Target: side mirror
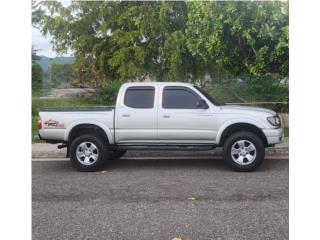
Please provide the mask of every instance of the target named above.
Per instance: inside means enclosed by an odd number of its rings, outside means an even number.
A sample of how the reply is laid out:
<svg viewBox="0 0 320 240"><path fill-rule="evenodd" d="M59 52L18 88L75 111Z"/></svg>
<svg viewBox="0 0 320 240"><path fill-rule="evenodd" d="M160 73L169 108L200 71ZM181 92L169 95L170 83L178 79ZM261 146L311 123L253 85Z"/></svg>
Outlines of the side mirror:
<svg viewBox="0 0 320 240"><path fill-rule="evenodd" d="M210 107L208 105L204 99L200 99L197 103L197 108L202 109L207 109Z"/></svg>

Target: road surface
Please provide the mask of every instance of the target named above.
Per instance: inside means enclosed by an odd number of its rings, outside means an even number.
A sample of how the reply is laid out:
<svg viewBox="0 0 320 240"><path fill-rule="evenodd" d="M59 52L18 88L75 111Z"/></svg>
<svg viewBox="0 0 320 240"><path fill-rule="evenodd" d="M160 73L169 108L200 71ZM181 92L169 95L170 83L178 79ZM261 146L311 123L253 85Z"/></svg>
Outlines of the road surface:
<svg viewBox="0 0 320 240"><path fill-rule="evenodd" d="M183 240L222 239L288 239L288 160L266 160L259 170L255 172L245 173L232 172L225 166L221 160L203 159L144 159L128 159L115 161L102 171L94 173L82 173L74 171L68 161L32 161L32 236L32 240L57 239L117 239L121 240L168 239L179 238Z"/></svg>

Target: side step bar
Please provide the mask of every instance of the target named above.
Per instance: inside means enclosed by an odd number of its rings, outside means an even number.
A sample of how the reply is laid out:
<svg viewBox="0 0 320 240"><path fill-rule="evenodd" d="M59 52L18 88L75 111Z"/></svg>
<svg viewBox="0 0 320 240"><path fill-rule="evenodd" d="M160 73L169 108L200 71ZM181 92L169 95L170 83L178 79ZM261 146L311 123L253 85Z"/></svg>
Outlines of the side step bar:
<svg viewBox="0 0 320 240"><path fill-rule="evenodd" d="M175 151L179 150L188 151L206 151L214 149L217 146L213 145L113 145L109 146L111 149L128 150L168 150Z"/></svg>

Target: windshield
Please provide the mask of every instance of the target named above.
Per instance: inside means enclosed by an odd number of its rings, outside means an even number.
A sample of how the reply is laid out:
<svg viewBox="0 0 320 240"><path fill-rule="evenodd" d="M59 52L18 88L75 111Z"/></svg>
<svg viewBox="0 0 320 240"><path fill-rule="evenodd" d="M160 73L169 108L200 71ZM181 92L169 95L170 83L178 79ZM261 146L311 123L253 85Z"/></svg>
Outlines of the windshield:
<svg viewBox="0 0 320 240"><path fill-rule="evenodd" d="M208 100L216 106L220 106L225 104L219 102L211 96L205 91L199 87L198 86L194 86L197 90L201 92Z"/></svg>

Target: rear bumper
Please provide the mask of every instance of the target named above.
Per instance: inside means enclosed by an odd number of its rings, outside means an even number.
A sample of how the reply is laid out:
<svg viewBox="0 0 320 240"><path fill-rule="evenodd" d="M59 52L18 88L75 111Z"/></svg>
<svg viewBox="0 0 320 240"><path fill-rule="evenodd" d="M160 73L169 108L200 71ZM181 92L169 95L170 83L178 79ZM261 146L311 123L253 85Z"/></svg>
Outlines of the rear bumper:
<svg viewBox="0 0 320 240"><path fill-rule="evenodd" d="M279 143L283 140L284 135L283 130L283 128L279 128L275 129L262 129L262 130L266 137L268 144L269 145L273 145Z"/></svg>
<svg viewBox="0 0 320 240"><path fill-rule="evenodd" d="M62 140L47 139L46 139L42 137L41 136L39 132L37 136L35 139L37 140L41 140L46 142L47 143L55 144L58 143L66 143Z"/></svg>

